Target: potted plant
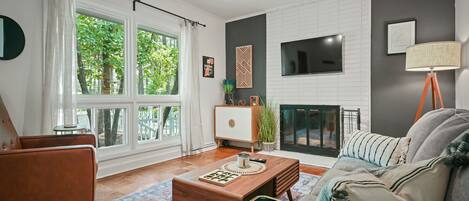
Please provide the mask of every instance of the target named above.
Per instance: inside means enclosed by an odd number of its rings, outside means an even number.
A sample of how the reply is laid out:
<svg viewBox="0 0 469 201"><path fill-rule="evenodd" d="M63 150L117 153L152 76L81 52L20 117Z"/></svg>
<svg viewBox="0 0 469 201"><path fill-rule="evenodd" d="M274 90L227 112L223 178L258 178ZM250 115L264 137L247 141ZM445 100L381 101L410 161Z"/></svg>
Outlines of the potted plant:
<svg viewBox="0 0 469 201"><path fill-rule="evenodd" d="M229 80L225 79L224 81L223 79L223 88L225 95L225 104L231 105L234 104L233 95L234 90L235 86L235 82L233 80Z"/></svg>
<svg viewBox="0 0 469 201"><path fill-rule="evenodd" d="M273 108L272 104L264 104L261 109L258 121L258 127L259 131L258 132L260 140L262 144L262 149L265 151L273 151L275 147L275 138L277 129L277 125L278 121Z"/></svg>

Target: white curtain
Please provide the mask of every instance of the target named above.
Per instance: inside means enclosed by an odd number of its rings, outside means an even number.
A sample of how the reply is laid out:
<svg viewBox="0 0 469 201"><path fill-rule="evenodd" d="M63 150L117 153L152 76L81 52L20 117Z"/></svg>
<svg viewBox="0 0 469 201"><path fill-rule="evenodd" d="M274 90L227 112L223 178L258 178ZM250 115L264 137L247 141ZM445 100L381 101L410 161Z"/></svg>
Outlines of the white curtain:
<svg viewBox="0 0 469 201"><path fill-rule="evenodd" d="M51 133L53 127L59 125L72 126L76 124L76 117L75 113L76 101L75 97L76 91L76 84L75 79L77 62L76 55L75 6L75 0L45 0L45 48L43 78L43 93L42 102L43 106L42 117L42 130L44 134Z"/></svg>
<svg viewBox="0 0 469 201"><path fill-rule="evenodd" d="M203 145L203 133L201 120L200 105L199 70L201 63L199 66L198 41L198 29L197 25L186 20L182 29L181 43L182 41L181 62L183 75L181 92L182 102L181 107L183 112L182 127L183 125L182 140L182 149L183 155L190 155L199 151Z"/></svg>

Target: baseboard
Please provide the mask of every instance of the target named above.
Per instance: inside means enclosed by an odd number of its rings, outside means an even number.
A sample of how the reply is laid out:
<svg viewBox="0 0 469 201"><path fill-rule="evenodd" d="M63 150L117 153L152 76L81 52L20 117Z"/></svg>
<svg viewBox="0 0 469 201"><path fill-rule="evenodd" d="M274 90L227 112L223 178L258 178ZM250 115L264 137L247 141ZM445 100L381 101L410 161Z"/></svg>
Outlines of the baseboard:
<svg viewBox="0 0 469 201"><path fill-rule="evenodd" d="M337 158L321 156L317 155L308 154L279 150L275 150L271 152L262 151L258 153L262 154L290 158L297 159L299 160L301 164L316 166L321 167L329 168L333 167L333 166L337 160Z"/></svg>
<svg viewBox="0 0 469 201"><path fill-rule="evenodd" d="M229 146L244 148L249 149L251 148L251 143L244 142L228 141ZM256 142L254 145L254 146L256 150L260 150L260 148Z"/></svg>
<svg viewBox="0 0 469 201"><path fill-rule="evenodd" d="M208 144L204 146L201 150L201 152L204 152L214 150L218 148L216 144L214 143L210 143L212 144Z"/></svg>
<svg viewBox="0 0 469 201"><path fill-rule="evenodd" d="M181 157L181 150L180 146L173 146L171 147L165 148L147 152L111 160L101 162L98 164L98 168L97 179L102 178L124 172L136 169L150 165L163 162L169 160Z"/></svg>

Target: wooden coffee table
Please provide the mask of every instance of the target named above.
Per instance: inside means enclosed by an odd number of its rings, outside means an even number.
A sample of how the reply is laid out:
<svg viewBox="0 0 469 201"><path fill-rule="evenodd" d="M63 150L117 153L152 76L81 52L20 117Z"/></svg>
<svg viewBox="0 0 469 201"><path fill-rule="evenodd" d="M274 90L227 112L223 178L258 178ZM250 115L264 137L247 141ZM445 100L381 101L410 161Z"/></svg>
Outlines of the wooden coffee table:
<svg viewBox="0 0 469 201"><path fill-rule="evenodd" d="M292 200L290 189L299 179L299 161L297 160L279 157L257 154L252 154L251 157L266 159L267 170L262 173L254 175L244 176L223 187L204 182L198 180L198 177L211 171L218 169L227 162L236 160L236 156L230 157L205 166L174 178L172 183L173 191L172 190L173 201L224 201L244 201L249 200L259 195L267 195L273 197L278 197L287 192L289 199Z"/></svg>

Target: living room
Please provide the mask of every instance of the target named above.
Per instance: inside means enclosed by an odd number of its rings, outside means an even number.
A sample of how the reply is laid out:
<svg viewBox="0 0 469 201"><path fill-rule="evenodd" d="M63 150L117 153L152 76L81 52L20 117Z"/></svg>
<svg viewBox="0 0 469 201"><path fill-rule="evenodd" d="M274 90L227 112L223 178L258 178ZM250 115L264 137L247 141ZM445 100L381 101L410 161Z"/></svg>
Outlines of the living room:
<svg viewBox="0 0 469 201"><path fill-rule="evenodd" d="M257 0L223 0L1 0L0 5L0 171L0 200L288 200L292 201L327 200L434 200L457 201L468 200L469 130L469 44L469 0Z"/></svg>

